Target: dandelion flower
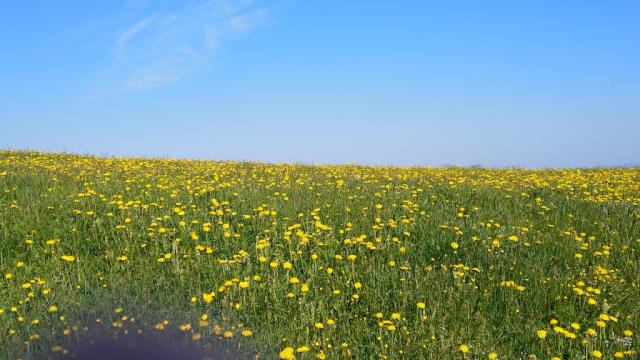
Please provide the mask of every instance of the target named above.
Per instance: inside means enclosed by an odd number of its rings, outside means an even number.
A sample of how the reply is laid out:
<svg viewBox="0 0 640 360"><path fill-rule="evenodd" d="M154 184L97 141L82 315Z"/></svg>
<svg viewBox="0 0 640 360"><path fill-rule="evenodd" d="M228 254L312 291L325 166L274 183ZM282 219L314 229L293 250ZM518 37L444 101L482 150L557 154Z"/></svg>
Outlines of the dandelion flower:
<svg viewBox="0 0 640 360"><path fill-rule="evenodd" d="M291 347L285 347L279 354L279 358L283 360L293 360L295 359L295 355L294 354L295 350Z"/></svg>
<svg viewBox="0 0 640 360"><path fill-rule="evenodd" d="M296 347L296 352L300 353L304 353L309 351L311 349L307 346L301 346L297 348Z"/></svg>

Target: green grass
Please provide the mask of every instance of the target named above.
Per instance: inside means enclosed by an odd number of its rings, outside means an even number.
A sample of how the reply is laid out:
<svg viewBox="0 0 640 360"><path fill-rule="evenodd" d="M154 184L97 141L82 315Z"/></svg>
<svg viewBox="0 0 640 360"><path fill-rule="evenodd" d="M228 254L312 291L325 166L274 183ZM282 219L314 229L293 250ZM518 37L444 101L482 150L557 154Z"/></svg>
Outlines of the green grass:
<svg viewBox="0 0 640 360"><path fill-rule="evenodd" d="M638 288L640 269L640 169L541 170L458 168L380 168L349 166L314 166L141 159L110 159L58 154L0 151L0 272L11 275L0 280L0 358L42 358L56 345L66 350L99 334L145 333L156 337L201 335L193 343L198 347L222 346L243 357L275 358L285 348L309 347L309 352L295 352L296 359L311 359L320 354L332 358L486 358L493 351L501 358L592 358L595 349L608 358L619 352L626 358L637 357L640 292ZM544 341L537 336L537 330L549 331ZM75 261L62 261L62 255L75 256ZM169 324L159 331L155 326L166 320ZM458 349L464 343L470 350L465 354ZM209 303L202 295L216 293ZM242 336L242 330L250 330L253 336ZM224 331L230 331L234 338L224 338Z"/></svg>

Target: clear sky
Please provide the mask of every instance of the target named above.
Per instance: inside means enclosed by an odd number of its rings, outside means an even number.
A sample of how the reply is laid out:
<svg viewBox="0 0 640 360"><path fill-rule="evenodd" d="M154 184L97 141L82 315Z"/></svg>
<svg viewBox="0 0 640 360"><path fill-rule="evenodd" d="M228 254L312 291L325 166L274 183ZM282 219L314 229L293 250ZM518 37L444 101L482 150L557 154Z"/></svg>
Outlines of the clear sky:
<svg viewBox="0 0 640 360"><path fill-rule="evenodd" d="M543 167L610 166L640 163L640 1L457 1L233 0L207 1L117 0L37 1L0 1L0 148L29 149L110 155L249 160L280 162L436 165L440 164Z"/></svg>

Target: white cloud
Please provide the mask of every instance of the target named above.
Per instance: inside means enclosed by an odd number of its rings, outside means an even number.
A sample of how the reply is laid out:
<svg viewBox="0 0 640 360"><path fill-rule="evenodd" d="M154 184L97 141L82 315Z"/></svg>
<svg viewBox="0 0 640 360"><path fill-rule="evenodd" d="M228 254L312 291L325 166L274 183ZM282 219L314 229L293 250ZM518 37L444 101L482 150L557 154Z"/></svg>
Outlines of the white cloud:
<svg viewBox="0 0 640 360"><path fill-rule="evenodd" d="M128 88L136 90L145 90L162 86L178 79L182 76L181 72L175 68L158 68L151 66L152 67L137 69L125 79L124 85Z"/></svg>
<svg viewBox="0 0 640 360"><path fill-rule="evenodd" d="M146 90L170 83L180 78L181 76L180 72L169 69L157 69L150 67L151 68L139 69L129 75L125 80L124 84L127 88L137 90Z"/></svg>
<svg viewBox="0 0 640 360"><path fill-rule="evenodd" d="M157 15L155 14L134 24L122 32L116 41L116 51L120 57L122 56L126 50L126 46L128 41L132 38L138 33L143 30L150 25Z"/></svg>
<svg viewBox="0 0 640 360"><path fill-rule="evenodd" d="M240 14L232 17L228 20L227 24L231 30L237 33L245 33L249 31L258 26L262 25L266 21L267 15L266 11L262 9L258 9L250 12Z"/></svg>
<svg viewBox="0 0 640 360"><path fill-rule="evenodd" d="M218 47L219 37L218 32L214 27L210 26L208 26L205 30L205 35L204 33L205 41L205 45L207 49L212 50L216 49Z"/></svg>
<svg viewBox="0 0 640 360"><path fill-rule="evenodd" d="M168 8L145 9L145 14L138 14L132 17L138 19L126 25L117 34L114 44L113 58L111 64L103 72L122 86L134 90L145 90L155 88L169 84L206 67L212 63L217 49L222 45L264 24L268 18L268 12L264 9L257 7L252 0L209 0Z"/></svg>

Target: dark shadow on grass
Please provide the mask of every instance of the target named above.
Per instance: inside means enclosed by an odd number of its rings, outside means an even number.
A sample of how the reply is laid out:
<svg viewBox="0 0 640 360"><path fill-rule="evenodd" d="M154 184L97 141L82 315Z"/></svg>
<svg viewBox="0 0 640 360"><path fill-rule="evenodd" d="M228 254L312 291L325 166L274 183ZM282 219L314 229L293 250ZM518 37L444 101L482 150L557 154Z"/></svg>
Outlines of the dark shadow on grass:
<svg viewBox="0 0 640 360"><path fill-rule="evenodd" d="M176 334L166 333L161 335L122 335L115 337L111 334L105 335L87 335L86 339L81 336L74 344L70 345L66 354L59 353L53 358L58 359L101 360L203 360L234 360L243 358L238 354L233 352L228 341L222 341L214 338L207 341L205 346L197 346L195 342L183 334Z"/></svg>

